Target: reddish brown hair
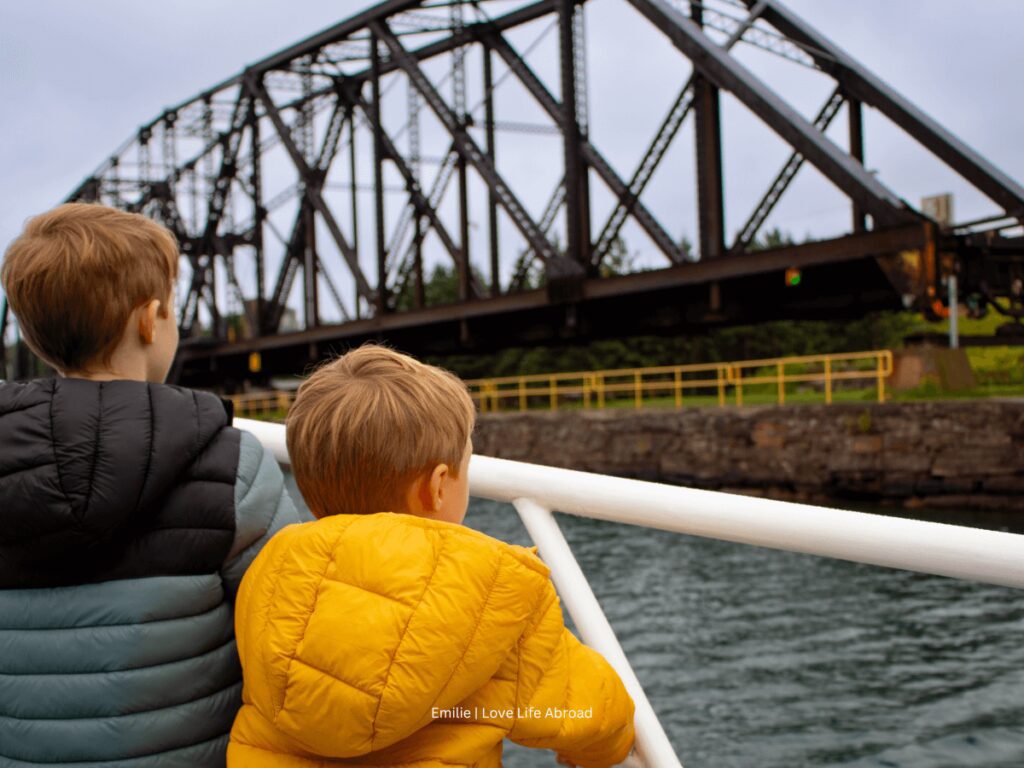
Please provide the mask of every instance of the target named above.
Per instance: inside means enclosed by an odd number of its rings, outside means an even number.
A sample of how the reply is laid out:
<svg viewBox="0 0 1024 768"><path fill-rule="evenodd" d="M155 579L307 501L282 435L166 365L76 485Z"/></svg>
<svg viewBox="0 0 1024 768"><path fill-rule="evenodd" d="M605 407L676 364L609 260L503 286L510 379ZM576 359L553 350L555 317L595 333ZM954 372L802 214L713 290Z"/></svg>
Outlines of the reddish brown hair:
<svg viewBox="0 0 1024 768"><path fill-rule="evenodd" d="M287 419L286 438L295 480L311 511L319 518L329 514L401 511L408 488L417 477L444 462L456 478L475 422L475 408L464 383L451 373L379 345L365 345L321 366L302 384Z"/></svg>
<svg viewBox="0 0 1024 768"><path fill-rule="evenodd" d="M167 304L177 277L179 253L176 239L169 230L141 215L95 204L69 203L28 220L23 233L7 249L0 275L3 287L26 342L38 356L60 371L83 371L93 364L108 365L133 310L154 299L161 301L160 316L167 317Z"/></svg>

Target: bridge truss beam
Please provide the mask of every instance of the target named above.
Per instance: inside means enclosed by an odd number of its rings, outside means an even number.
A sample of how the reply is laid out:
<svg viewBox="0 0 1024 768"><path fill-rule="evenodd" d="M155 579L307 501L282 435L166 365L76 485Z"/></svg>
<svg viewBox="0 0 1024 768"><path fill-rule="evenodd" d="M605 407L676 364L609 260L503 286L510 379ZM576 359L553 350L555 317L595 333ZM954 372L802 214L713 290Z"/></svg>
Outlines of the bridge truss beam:
<svg viewBox="0 0 1024 768"><path fill-rule="evenodd" d="M713 299L687 292L685 316L730 321L750 311L724 313L717 280L740 280L795 254L759 250L758 235L804 165L811 164L847 198L852 212L848 240L853 252L880 247L865 286L882 273L896 302L935 310L944 274L961 273L961 286L1024 316L1019 287L1024 279L1024 246L1003 232L1024 220L1024 189L775 0L619 0L622 8L651 23L680 54L678 94L631 175L621 175L613 156L598 148L588 109L586 0L389 0L266 58L146 123L68 197L72 200L93 200L145 213L165 223L179 239L185 268L179 301L184 360L274 348L289 337L312 360L331 339L355 338L350 329L395 329L438 315L438 298L425 289L431 267L453 268L456 286L445 314L461 317L456 339L471 346L473 319L521 304L543 302L560 338L603 325L589 320L585 305L605 290L651 290L652 281L710 281ZM988 224L940 228L864 168L863 105L877 109L999 206ZM731 213L724 182L721 96L728 92L793 149L790 156L729 244L726 227ZM802 62L833 81L834 91L815 118L806 118L734 55L747 44ZM690 112L695 113L694 145L697 252L688 253L679 210L646 194ZM629 281L608 274L625 226L645 237L666 266ZM521 172L511 135L559 138L557 154L547 149L554 186ZM612 207L598 229L593 227L592 175L601 180ZM927 232L899 261L889 249L902 241L885 232ZM826 132L845 106L849 143L839 146ZM619 318L622 327L643 327L642 315L657 309L622 299L640 318ZM541 123L524 119L524 91L540 107ZM509 337L523 343L549 334L515 328ZM837 246L819 251L839 264ZM302 324L291 317L296 306L304 308ZM811 304L791 301L796 316ZM882 294L864 286L861 296Z"/></svg>

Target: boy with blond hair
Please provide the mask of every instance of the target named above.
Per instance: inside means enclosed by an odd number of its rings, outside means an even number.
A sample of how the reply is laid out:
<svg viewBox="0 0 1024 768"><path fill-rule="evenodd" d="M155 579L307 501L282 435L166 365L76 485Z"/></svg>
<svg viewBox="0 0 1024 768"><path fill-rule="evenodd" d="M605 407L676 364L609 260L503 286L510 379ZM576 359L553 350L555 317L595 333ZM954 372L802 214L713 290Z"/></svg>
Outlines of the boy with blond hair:
<svg viewBox="0 0 1024 768"><path fill-rule="evenodd" d="M301 387L287 421L287 442L295 479L317 521L284 529L257 558L239 589L236 624L245 685L228 752L229 766L240 768L308 768L330 765L499 768L504 737L532 747L554 749L563 763L595 768L621 763L633 744L633 704L618 676L598 653L582 645L564 626L560 605L546 567L531 550L505 543L461 525L468 505L468 476L475 411L465 386L451 374L388 349L371 345L356 349L318 369Z"/></svg>
<svg viewBox="0 0 1024 768"><path fill-rule="evenodd" d="M136 768L214 768L225 765L228 734L241 700L241 678L233 630L233 600L244 571L274 530L298 520L277 465L252 436L232 428L224 404L214 395L163 384L178 346L173 297L180 255L172 233L142 216L98 205L67 204L32 219L5 253L0 279L27 344L59 374L53 378L0 384L0 765L117 766Z"/></svg>

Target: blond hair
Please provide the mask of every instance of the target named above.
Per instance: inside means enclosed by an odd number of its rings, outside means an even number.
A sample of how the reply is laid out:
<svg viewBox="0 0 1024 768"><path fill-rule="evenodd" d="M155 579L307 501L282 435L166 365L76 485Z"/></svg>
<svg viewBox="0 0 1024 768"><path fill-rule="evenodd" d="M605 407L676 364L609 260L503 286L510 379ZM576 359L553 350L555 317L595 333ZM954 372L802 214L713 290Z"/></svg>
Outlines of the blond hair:
<svg viewBox="0 0 1024 768"><path fill-rule="evenodd" d="M177 277L179 253L176 239L169 230L143 216L96 204L70 203L29 219L22 234L8 246L0 273L2 284L26 342L38 356L59 371L82 371L92 364L108 365L121 339L132 311L154 299L161 301L160 315L165 318L170 308L166 305Z"/></svg>
<svg viewBox="0 0 1024 768"><path fill-rule="evenodd" d="M443 462L456 478L475 422L475 409L465 384L448 371L421 362L383 346L371 344L353 350L319 367L301 386L286 422L287 444L295 480L311 511L318 517L341 513L369 513L401 510L410 484L423 473Z"/></svg>

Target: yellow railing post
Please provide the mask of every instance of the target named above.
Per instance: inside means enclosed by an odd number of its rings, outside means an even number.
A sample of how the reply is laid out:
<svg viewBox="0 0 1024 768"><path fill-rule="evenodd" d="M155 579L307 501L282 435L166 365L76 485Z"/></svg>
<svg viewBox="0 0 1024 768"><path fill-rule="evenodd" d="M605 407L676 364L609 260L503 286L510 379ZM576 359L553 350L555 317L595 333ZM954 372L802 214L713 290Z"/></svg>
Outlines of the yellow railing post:
<svg viewBox="0 0 1024 768"><path fill-rule="evenodd" d="M582 377L583 401L584 409L590 409L590 383L591 377L585 374Z"/></svg>
<svg viewBox="0 0 1024 768"><path fill-rule="evenodd" d="M597 374L596 379L598 394L598 407L603 410L605 407L605 389L604 374Z"/></svg>
<svg viewBox="0 0 1024 768"><path fill-rule="evenodd" d="M528 402L526 392L524 377L520 376L518 384L519 400L519 405L520 411L526 411Z"/></svg>
<svg viewBox="0 0 1024 768"><path fill-rule="evenodd" d="M734 383L736 406L742 406L743 404L742 373L743 371L742 367L730 366L730 377Z"/></svg>
<svg viewBox="0 0 1024 768"><path fill-rule="evenodd" d="M676 408L680 408L682 405L682 393L681 370L677 367L674 371L674 383L675 387L674 391L675 397L675 404Z"/></svg>
<svg viewBox="0 0 1024 768"><path fill-rule="evenodd" d="M726 403L725 398L725 368L722 366L718 366L717 371L718 395L720 407L724 407Z"/></svg>
<svg viewBox="0 0 1024 768"><path fill-rule="evenodd" d="M549 379L550 410L554 411L557 410L557 382L553 377Z"/></svg>
<svg viewBox="0 0 1024 768"><path fill-rule="evenodd" d="M826 404L832 404L832 378L831 359L829 356L825 356L825 390Z"/></svg>
<svg viewBox="0 0 1024 768"><path fill-rule="evenodd" d="M639 410L642 406L642 392L641 375L640 371L636 371L634 375L634 386L635 408Z"/></svg>
<svg viewBox="0 0 1024 768"><path fill-rule="evenodd" d="M777 365L778 401L779 404L785 404L786 393L785 390L785 376L784 363L780 361Z"/></svg>
<svg viewBox="0 0 1024 768"><path fill-rule="evenodd" d="M885 403L885 384L884 380L885 376L884 367L884 360L882 355L879 355L877 362L878 399L879 403Z"/></svg>

